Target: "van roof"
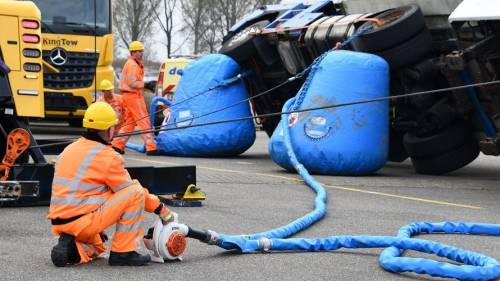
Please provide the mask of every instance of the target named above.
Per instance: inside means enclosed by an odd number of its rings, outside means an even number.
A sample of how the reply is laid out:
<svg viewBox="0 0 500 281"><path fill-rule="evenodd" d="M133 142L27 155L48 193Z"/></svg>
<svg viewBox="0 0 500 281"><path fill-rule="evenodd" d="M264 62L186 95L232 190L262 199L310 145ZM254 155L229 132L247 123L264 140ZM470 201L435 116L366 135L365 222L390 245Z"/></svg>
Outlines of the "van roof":
<svg viewBox="0 0 500 281"><path fill-rule="evenodd" d="M448 19L450 23L458 21L469 21L492 20L500 20L500 1L496 0L463 0L459 5L451 14Z"/></svg>

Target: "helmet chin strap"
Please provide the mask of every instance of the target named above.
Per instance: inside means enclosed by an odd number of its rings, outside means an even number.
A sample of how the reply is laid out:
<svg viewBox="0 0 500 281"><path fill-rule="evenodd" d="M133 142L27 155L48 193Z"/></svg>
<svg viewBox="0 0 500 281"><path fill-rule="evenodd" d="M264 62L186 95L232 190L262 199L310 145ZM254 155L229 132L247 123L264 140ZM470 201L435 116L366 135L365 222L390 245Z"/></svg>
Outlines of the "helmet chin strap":
<svg viewBox="0 0 500 281"><path fill-rule="evenodd" d="M115 126L113 126L108 129L104 131L99 131L98 134L101 139L109 143L113 139L115 132Z"/></svg>

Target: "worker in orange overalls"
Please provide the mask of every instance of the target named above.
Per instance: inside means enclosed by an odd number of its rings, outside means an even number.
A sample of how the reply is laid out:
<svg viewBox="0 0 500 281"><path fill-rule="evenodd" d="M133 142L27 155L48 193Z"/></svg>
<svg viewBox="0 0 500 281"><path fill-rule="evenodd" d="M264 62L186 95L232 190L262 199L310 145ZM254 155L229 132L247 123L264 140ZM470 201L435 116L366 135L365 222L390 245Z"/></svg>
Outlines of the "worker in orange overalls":
<svg viewBox="0 0 500 281"><path fill-rule="evenodd" d="M108 80L105 79L101 81L99 89L101 92L101 94L96 101L100 101L108 103L114 110L118 118L118 122L114 129L118 132L124 124L125 112L125 108L122 96L114 93L114 85Z"/></svg>
<svg viewBox="0 0 500 281"><path fill-rule="evenodd" d="M119 88L122 94L126 110L125 122L124 126L120 129L119 133L129 133L133 131L137 125L142 130L150 130L151 126L148 115L144 99L144 65L142 59L144 48L143 44L138 41L132 41L129 45L130 56L124 66L121 77ZM147 155L157 155L157 149L153 133L143 133L141 136L144 142ZM114 139L112 143L116 150L122 153L130 136L122 136Z"/></svg>
<svg viewBox="0 0 500 281"><path fill-rule="evenodd" d="M110 256L108 261L110 265L129 265L138 266L146 264L150 261L150 255L142 255L136 252L138 239L142 238L142 230L141 226L144 216L144 211L157 213L165 224L173 220L174 213L162 204L157 196L151 194L136 181L131 179L129 174L124 167L125 161L118 153L114 151L109 142L113 138L115 126L118 120L113 109L109 104L102 102L96 102L89 107L84 115L83 126L88 129L84 136L68 146L57 158L52 186L52 193L48 217L52 224L52 232L59 237L58 243L52 248L51 259L55 266L63 267L69 264L87 263L105 251L105 236L102 232L111 225L116 224L116 231L113 237Z"/></svg>

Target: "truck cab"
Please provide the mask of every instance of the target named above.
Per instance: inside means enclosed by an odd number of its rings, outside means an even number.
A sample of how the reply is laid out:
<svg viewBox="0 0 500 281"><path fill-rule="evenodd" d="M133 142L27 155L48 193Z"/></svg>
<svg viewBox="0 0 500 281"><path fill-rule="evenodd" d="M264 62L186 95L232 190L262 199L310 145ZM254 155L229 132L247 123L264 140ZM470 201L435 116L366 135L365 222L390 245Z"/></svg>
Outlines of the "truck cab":
<svg viewBox="0 0 500 281"><path fill-rule="evenodd" d="M41 12L42 44L42 57L46 66L44 70L45 114L47 119L68 121L73 126L81 126L81 121L87 107L96 100L96 86L104 79L114 82L114 73L112 65L113 53L113 42L111 22L111 0L102 1L86 0L69 1L61 0L33 0Z"/></svg>

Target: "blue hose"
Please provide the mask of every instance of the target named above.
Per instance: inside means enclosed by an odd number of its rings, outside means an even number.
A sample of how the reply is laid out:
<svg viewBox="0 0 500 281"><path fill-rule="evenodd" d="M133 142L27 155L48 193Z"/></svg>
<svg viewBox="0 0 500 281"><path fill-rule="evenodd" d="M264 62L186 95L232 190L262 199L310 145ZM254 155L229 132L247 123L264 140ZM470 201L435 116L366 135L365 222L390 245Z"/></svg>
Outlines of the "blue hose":
<svg viewBox="0 0 500 281"><path fill-rule="evenodd" d="M154 122L155 114L158 102L161 102L170 107L172 104L168 99L161 97L156 97L152 99L150 107L150 121L151 127L154 127ZM146 150L144 146L128 142L127 142L125 146L128 149L134 150L141 153L145 153Z"/></svg>
<svg viewBox="0 0 500 281"><path fill-rule="evenodd" d="M155 115L157 107L157 103L160 102L161 102L168 106L169 107L171 107L172 103L167 99L163 97L156 97L152 99L150 107L150 123L152 127L154 127Z"/></svg>
<svg viewBox="0 0 500 281"><path fill-rule="evenodd" d="M261 251L331 251L343 248L386 248L380 255L379 262L384 269L391 272L414 272L420 274L426 274L436 277L455 278L461 280L492 280L500 277L500 265L495 259L473 252L428 240L410 238L421 233L436 233L486 235L500 236L500 225L494 224L459 223L450 222L434 223L415 223L402 227L399 231L397 237L387 236L335 236L309 239L303 238L295 238L283 239L307 228L324 217L326 210L326 190L308 172L298 161L292 148L288 125L288 114L282 114L284 137L288 155L292 164L308 185L316 194L314 210L306 215L282 227L265 232L242 236L232 236L220 234L216 244L220 247L229 250L235 249L245 253ZM422 258L400 257L404 250L412 250L436 255L464 265L459 265ZM285 103L283 111L288 112L295 102L295 97Z"/></svg>
<svg viewBox="0 0 500 281"><path fill-rule="evenodd" d="M129 149L142 153L145 153L146 151L144 146L142 145L135 144L133 143L127 142L125 146L128 150Z"/></svg>

